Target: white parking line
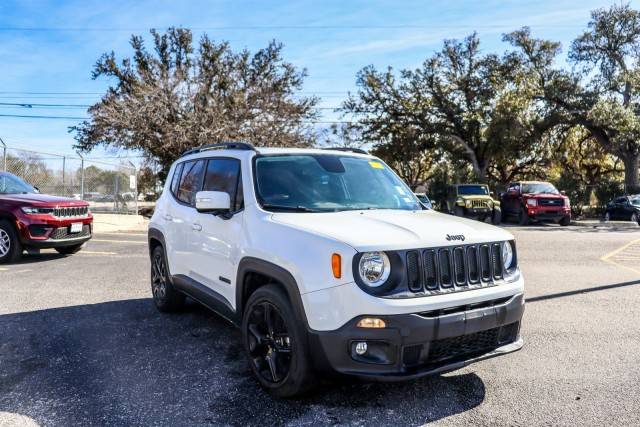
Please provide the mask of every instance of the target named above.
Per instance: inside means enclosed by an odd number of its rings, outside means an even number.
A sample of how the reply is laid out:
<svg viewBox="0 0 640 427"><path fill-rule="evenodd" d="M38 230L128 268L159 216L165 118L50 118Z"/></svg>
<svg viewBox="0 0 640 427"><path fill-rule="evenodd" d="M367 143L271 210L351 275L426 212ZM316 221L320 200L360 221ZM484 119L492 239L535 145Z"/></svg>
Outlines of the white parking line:
<svg viewBox="0 0 640 427"><path fill-rule="evenodd" d="M96 251L83 250L83 251L78 252L78 254L91 255L114 255L118 254L116 252Z"/></svg>
<svg viewBox="0 0 640 427"><path fill-rule="evenodd" d="M148 244L148 242L146 241L123 240L100 239L92 239L91 242L112 243L122 243L143 244Z"/></svg>

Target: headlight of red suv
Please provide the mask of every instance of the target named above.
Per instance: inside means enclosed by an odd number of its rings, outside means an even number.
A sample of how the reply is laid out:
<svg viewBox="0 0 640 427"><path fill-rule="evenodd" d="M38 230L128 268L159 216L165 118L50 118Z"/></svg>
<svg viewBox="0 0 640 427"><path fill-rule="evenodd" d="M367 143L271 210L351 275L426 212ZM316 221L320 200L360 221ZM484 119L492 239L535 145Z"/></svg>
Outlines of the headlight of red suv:
<svg viewBox="0 0 640 427"><path fill-rule="evenodd" d="M564 198L564 206L566 207L570 207L570 202L569 198Z"/></svg>
<svg viewBox="0 0 640 427"><path fill-rule="evenodd" d="M26 214L50 214L54 211L53 210L52 208L48 208L28 207L21 207L21 210Z"/></svg>
<svg viewBox="0 0 640 427"><path fill-rule="evenodd" d="M531 207L533 207L537 206L537 200L535 199L527 199L526 204Z"/></svg>

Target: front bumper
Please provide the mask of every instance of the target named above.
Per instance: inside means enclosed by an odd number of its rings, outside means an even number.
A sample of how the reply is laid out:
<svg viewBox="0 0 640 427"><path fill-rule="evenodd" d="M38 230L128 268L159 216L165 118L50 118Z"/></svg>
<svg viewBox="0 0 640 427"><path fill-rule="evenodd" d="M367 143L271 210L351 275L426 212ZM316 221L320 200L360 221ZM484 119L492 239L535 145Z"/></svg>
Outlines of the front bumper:
<svg viewBox="0 0 640 427"><path fill-rule="evenodd" d="M543 221L557 221L562 219L571 215L570 209L561 209L551 209L547 210L539 209L528 209L528 215L532 220Z"/></svg>
<svg viewBox="0 0 640 427"><path fill-rule="evenodd" d="M49 248L56 248L80 245L91 239L92 235L92 217L69 220L48 221L26 220L20 220L17 222L21 243L26 247L42 249ZM82 223L82 232L71 233L70 228L72 223Z"/></svg>
<svg viewBox="0 0 640 427"><path fill-rule="evenodd" d="M464 208L464 215L468 217L475 217L488 216L492 214L494 209L486 207L484 208Z"/></svg>
<svg viewBox="0 0 640 427"><path fill-rule="evenodd" d="M324 371L331 371L372 380L392 381L409 379L458 369L474 362L519 350L523 344L520 334L520 324L524 311L524 295L520 293L509 297L486 301L476 304L418 313L375 316L366 316L382 318L388 327L381 329L367 329L355 327L357 323L363 316L356 317L335 331L310 331L310 343L317 368ZM359 342L367 342L369 354L358 355L354 349Z"/></svg>

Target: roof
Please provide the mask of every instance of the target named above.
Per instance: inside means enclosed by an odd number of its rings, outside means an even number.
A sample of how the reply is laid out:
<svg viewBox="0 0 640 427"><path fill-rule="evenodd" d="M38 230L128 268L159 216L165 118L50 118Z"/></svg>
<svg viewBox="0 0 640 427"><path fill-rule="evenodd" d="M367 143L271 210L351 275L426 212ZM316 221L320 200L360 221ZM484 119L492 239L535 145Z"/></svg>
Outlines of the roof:
<svg viewBox="0 0 640 427"><path fill-rule="evenodd" d="M370 157L374 157L369 154L364 154L356 152L350 151L338 150L315 148L299 148L277 147L256 147L255 149L257 153L266 155L289 154L336 154L353 156Z"/></svg>

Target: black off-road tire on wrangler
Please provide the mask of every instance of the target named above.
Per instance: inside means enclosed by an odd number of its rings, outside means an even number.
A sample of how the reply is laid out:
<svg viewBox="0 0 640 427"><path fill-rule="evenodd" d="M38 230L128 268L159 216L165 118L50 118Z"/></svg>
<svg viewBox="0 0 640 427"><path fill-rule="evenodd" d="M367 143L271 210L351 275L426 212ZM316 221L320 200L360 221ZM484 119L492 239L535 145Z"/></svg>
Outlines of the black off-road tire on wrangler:
<svg viewBox="0 0 640 427"><path fill-rule="evenodd" d="M78 252L84 247L84 243L82 244L77 245L55 248L55 249L59 254L66 255L70 255L74 254Z"/></svg>
<svg viewBox="0 0 640 427"><path fill-rule="evenodd" d="M464 209L458 206L455 207L454 215L458 217L463 217L465 216L464 211Z"/></svg>
<svg viewBox="0 0 640 427"><path fill-rule="evenodd" d="M18 261L22 254L23 248L14 225L10 222L6 220L0 220L0 243L0 264Z"/></svg>
<svg viewBox="0 0 640 427"><path fill-rule="evenodd" d="M186 298L184 294L174 288L171 282L165 256L164 250L161 246L157 246L152 252L151 261L151 288L154 302L158 310L162 312L172 312L180 310L184 305Z"/></svg>
<svg viewBox="0 0 640 427"><path fill-rule="evenodd" d="M252 294L247 302L242 321L242 338L252 371L262 387L275 397L285 398L298 396L311 390L316 383L316 374L313 370L306 332L303 319L298 319L286 293L276 285L266 285L258 289ZM266 322L261 326L261 318L271 318L272 326L268 326Z"/></svg>
<svg viewBox="0 0 640 427"><path fill-rule="evenodd" d="M493 225L500 225L500 224L502 221L502 212L500 208L494 208L493 211L491 218L491 221Z"/></svg>
<svg viewBox="0 0 640 427"><path fill-rule="evenodd" d="M559 222L560 225L563 226L569 226L571 222L571 217L569 216L564 216Z"/></svg>

